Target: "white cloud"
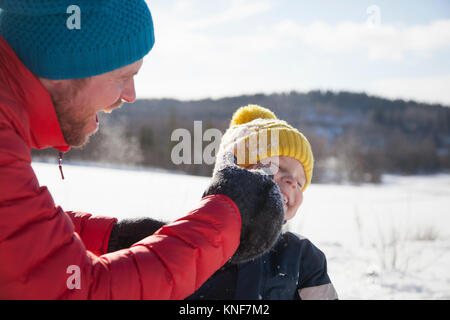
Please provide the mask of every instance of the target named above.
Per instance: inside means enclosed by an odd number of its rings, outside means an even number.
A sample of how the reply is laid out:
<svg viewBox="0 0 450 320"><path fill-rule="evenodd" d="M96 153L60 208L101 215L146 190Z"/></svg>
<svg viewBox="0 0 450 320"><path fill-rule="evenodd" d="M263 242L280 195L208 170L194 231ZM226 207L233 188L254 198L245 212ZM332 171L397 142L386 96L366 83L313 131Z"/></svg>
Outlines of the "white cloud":
<svg viewBox="0 0 450 320"><path fill-rule="evenodd" d="M155 22L156 43L137 79L136 86L139 97L173 97L184 99L225 96L259 92L267 93L294 90L307 90L317 88L351 90L355 88L390 97L413 98L425 101L450 101L445 83L450 83L446 76L422 78L418 77L412 79L399 74L386 80L380 80L380 72L385 64L391 76L395 75L396 65L404 71L406 65L414 66L423 62L425 66L434 63L434 53L442 49L450 49L450 20L438 20L422 25L404 25L357 23L346 21L335 24L319 21L308 24L302 24L295 20L265 19L275 5L274 0L217 0L214 4L198 0L184 0L173 2L161 2L153 1L150 5ZM441 73L450 73L448 69L442 68Z"/></svg>
<svg viewBox="0 0 450 320"><path fill-rule="evenodd" d="M229 1L231 5L227 9L222 12L219 12L211 16L206 17L202 19L198 19L191 21L187 24L189 28L194 29L206 29L215 26L241 20L260 14L267 12L271 9L272 6L270 1L266 0L253 1L237 0L232 0L234 1Z"/></svg>
<svg viewBox="0 0 450 320"><path fill-rule="evenodd" d="M389 78L375 81L373 85L366 89L372 93L381 95L393 99L399 98L406 99L411 99L423 102L432 103L442 103L450 106L450 74L445 75L422 77L403 77Z"/></svg>
<svg viewBox="0 0 450 320"><path fill-rule="evenodd" d="M205 31L212 27L244 20L248 18L268 12L273 8L273 0L216 0L213 2L205 4L204 0L179 0L177 1L163 5L159 3L147 1L152 11L156 10L158 13L158 20L166 25L170 23L176 26L182 24L184 28L195 30L200 32Z"/></svg>
<svg viewBox="0 0 450 320"><path fill-rule="evenodd" d="M370 59L380 59L397 60L402 59L409 54L427 54L438 49L450 47L450 20L437 20L427 25L405 26L383 25L385 24L376 25L365 23L342 22L336 25L332 25L322 21L318 21L308 25L303 25L291 20L286 20L279 23L275 28L278 35L288 39L295 39L302 42L307 45L319 48L325 52L338 53L346 53L361 49L366 50L367 54Z"/></svg>
<svg viewBox="0 0 450 320"><path fill-rule="evenodd" d="M437 20L425 25L415 25L409 26L382 24L360 23L345 21L334 25L322 21L318 21L304 25L292 20L286 19L273 24L261 23L258 28L247 23L246 19L267 13L273 8L273 0L248 0L218 1L220 10L216 10L194 17L190 14L183 13L202 12L202 7L198 0L176 1L172 6L158 12L157 41L164 41L164 51L168 52L179 51L185 49L199 48L211 57L216 55L223 47L238 51L245 47L252 47L258 51L274 48L286 48L299 47L315 49L334 54L339 53L349 54L355 51L365 53L370 60L401 60L411 54L426 56L438 49L450 47L450 20ZM210 31L212 27L219 26L237 26L244 32L234 34L230 36L219 36Z"/></svg>

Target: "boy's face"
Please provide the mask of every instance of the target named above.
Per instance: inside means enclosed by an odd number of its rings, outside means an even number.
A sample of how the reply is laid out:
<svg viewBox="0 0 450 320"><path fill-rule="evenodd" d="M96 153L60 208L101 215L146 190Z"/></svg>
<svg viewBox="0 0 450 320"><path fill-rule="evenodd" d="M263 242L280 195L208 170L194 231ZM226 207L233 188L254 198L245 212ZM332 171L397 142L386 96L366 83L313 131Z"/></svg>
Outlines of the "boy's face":
<svg viewBox="0 0 450 320"><path fill-rule="evenodd" d="M303 194L302 190L306 182L306 177L304 169L301 163L297 160L291 157L283 156L277 156L273 157L267 158L261 162L247 169L252 169L260 167L265 167L269 166L274 176L274 180L280 189L284 199L285 207L285 219L288 220L292 219L295 215L303 200Z"/></svg>

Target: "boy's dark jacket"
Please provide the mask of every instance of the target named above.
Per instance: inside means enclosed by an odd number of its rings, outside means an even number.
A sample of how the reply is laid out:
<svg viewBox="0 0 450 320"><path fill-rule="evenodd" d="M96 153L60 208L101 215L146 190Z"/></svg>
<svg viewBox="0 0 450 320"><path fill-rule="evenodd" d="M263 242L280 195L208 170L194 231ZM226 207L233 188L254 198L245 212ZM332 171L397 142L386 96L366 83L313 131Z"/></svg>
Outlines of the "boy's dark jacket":
<svg viewBox="0 0 450 320"><path fill-rule="evenodd" d="M256 300L260 299L269 300L318 299L337 299L337 295L327 273L327 264L325 254L307 239L290 232L286 232L280 235L272 249L257 258L244 263L237 264L228 262L212 276L193 294L186 299L193 300L202 299L209 300ZM161 227L166 223L150 218L123 220L115 225L111 233L109 252L126 248L138 238L151 234Z"/></svg>
<svg viewBox="0 0 450 320"><path fill-rule="evenodd" d="M307 239L301 238L290 232L282 234L273 248L262 256L243 264L227 264L219 270L210 278L192 295L188 299L194 300L199 299L219 299L254 300L258 299L271 300L285 300L300 299L299 290L306 288L313 288L325 285L331 284L327 271L326 256ZM317 298L330 298L328 289L327 297L314 297Z"/></svg>

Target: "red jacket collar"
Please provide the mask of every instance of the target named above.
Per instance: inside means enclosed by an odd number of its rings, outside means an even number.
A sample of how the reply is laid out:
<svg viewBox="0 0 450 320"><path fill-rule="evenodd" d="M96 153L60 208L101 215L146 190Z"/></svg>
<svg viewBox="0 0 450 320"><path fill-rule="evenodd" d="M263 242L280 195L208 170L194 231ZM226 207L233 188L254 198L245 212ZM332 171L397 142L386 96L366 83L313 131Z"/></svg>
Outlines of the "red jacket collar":
<svg viewBox="0 0 450 320"><path fill-rule="evenodd" d="M19 126L24 129L25 137L31 147L37 149L42 149L52 147L64 152L68 151L70 147L65 141L59 125L57 117L50 94L35 76L26 68L6 41L0 35L0 108L10 108L5 113L14 114L16 119L18 118L20 122Z"/></svg>

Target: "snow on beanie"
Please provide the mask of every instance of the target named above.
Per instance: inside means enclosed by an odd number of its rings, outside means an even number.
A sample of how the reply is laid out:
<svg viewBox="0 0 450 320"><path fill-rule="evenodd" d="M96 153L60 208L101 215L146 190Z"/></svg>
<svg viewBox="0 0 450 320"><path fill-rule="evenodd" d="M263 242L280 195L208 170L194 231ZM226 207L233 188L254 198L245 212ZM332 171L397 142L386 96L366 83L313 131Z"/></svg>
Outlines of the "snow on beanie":
<svg viewBox="0 0 450 320"><path fill-rule="evenodd" d="M154 32L151 14L144 0L0 0L0 33L12 48L25 66L36 76L55 80L85 78L108 72L133 63L143 58L152 48L154 44Z"/></svg>
<svg viewBox="0 0 450 320"><path fill-rule="evenodd" d="M314 159L311 147L307 139L303 134L283 120L279 120L273 112L266 108L261 107L257 105L250 105L240 108L234 113L229 127L222 138L218 154L225 152L233 152L237 159L237 164L243 167L247 167L269 157L276 156L287 156L297 159L304 167L306 178L306 183L302 190L304 191L311 181L313 172Z"/></svg>

